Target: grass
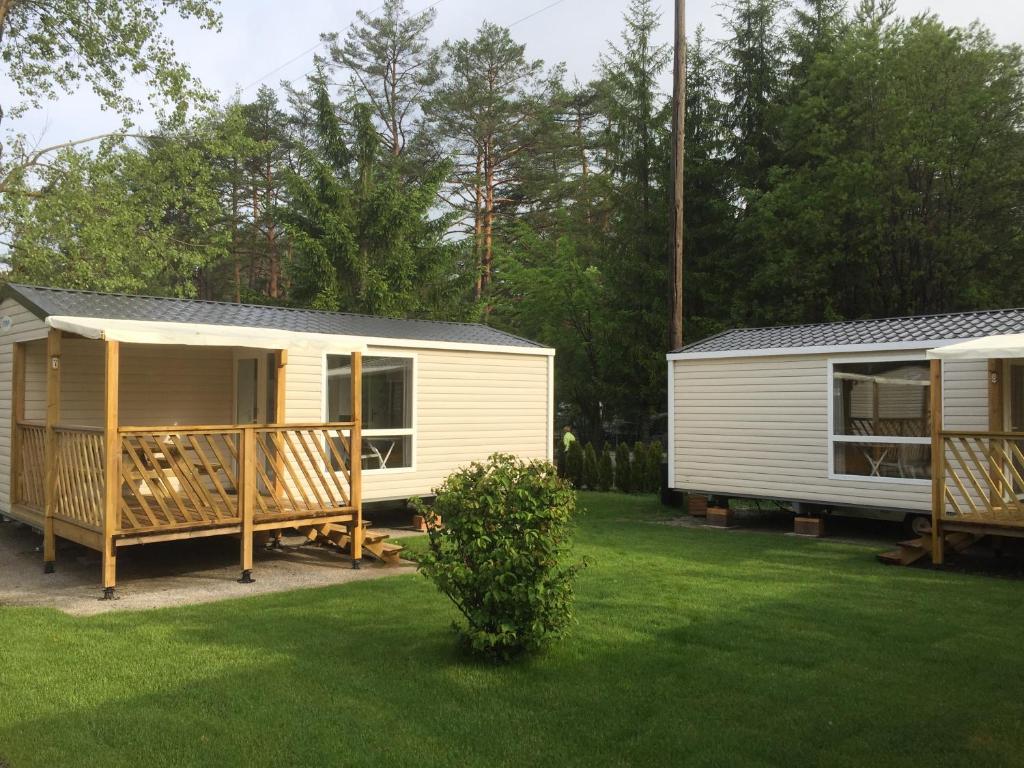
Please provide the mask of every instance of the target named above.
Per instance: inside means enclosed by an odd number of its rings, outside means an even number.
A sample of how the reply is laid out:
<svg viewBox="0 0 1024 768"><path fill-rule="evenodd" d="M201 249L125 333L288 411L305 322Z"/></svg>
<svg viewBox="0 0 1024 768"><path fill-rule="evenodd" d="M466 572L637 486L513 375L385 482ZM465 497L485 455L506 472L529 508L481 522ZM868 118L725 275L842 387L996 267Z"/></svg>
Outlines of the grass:
<svg viewBox="0 0 1024 768"><path fill-rule="evenodd" d="M74 618L46 609L0 608L0 760L15 768L74 765L138 766L523 765L986 766L1024 764L1024 682L1020 667L1023 627L1021 582L877 565L872 547L758 534L650 525L666 513L652 498L585 494L578 549L591 560L578 588L579 624L565 641L534 661L503 668L470 663L456 654L450 627L454 612L423 578L410 576L175 609Z"/></svg>

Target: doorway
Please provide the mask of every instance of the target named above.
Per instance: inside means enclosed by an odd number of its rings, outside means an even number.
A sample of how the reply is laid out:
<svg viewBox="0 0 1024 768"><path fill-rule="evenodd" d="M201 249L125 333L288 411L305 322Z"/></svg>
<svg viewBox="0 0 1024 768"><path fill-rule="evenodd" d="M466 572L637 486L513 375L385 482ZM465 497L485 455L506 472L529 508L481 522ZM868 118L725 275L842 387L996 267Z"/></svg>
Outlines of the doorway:
<svg viewBox="0 0 1024 768"><path fill-rule="evenodd" d="M235 362L235 371L234 424L267 424L276 422L276 383L275 379L278 374L274 352L246 352L236 353Z"/></svg>

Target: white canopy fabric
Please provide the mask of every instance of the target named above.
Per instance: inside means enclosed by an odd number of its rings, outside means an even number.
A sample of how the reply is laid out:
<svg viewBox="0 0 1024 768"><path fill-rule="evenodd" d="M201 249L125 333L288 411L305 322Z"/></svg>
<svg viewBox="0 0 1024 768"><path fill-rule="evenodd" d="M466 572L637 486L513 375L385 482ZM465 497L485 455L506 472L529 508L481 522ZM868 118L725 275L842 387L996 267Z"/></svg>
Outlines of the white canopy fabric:
<svg viewBox="0 0 1024 768"><path fill-rule="evenodd" d="M931 359L952 360L981 360L1005 358L1024 358L1024 334L1006 334L979 338L935 348L927 351L927 357Z"/></svg>
<svg viewBox="0 0 1024 768"><path fill-rule="evenodd" d="M366 351L366 343L361 339L349 336L236 326L155 321L142 321L63 316L51 316L46 319L47 326L89 338L143 344L235 347L266 349L286 349L299 352L347 354Z"/></svg>

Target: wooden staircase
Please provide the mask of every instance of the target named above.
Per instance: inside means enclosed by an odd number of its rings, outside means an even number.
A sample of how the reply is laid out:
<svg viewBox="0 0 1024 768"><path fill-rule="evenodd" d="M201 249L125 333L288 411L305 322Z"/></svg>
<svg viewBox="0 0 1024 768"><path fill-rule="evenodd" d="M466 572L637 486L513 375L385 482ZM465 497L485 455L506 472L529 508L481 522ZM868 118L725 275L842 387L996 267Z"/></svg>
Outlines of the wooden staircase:
<svg viewBox="0 0 1024 768"><path fill-rule="evenodd" d="M404 548L399 545L387 543L388 535L381 533L374 533L367 530L373 525L369 521L363 520L363 555L382 562L387 565L398 565L400 561L400 554ZM310 542L316 542L333 545L344 551L350 549L351 543L351 534L347 525L329 523L299 528L300 532L304 534Z"/></svg>
<svg viewBox="0 0 1024 768"><path fill-rule="evenodd" d="M898 543L898 549L878 554L877 559L883 563L893 565L909 566L930 555L932 550L932 538L929 532L920 537ZM951 532L944 534L946 553L961 553L982 539L985 535L961 532Z"/></svg>

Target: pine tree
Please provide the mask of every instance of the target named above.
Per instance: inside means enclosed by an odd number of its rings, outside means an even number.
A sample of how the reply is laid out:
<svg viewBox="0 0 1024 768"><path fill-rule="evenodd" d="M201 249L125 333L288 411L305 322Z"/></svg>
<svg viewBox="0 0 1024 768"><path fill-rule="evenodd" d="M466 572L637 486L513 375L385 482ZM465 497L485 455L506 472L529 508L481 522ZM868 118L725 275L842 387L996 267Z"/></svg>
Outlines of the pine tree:
<svg viewBox="0 0 1024 768"><path fill-rule="evenodd" d="M472 296L478 301L490 292L495 270L495 255L503 226L510 229L527 202L523 165L530 157L532 163L542 162L550 133L557 127L549 106L557 88L558 71L553 78L545 78L542 61L526 59L525 46L515 42L507 29L485 22L473 40L461 40L446 45L444 56L445 76L424 108L433 140L455 159L454 173L445 189L448 202L459 214L471 243L476 275Z"/></svg>
<svg viewBox="0 0 1024 768"><path fill-rule="evenodd" d="M402 155L410 144L415 120L422 105L428 98L439 77L439 52L428 43L428 36L436 18L436 9L432 6L414 15L409 13L403 0L385 0L378 15L374 16L362 11L357 11L357 22L351 26L343 42L339 42L337 34L324 36L331 44L330 55L333 63L349 73L348 92L353 101L369 103L372 107L375 125L379 131L382 146L387 153L395 157Z"/></svg>
<svg viewBox="0 0 1024 768"><path fill-rule="evenodd" d="M599 476L598 462L596 452L592 443L588 442L585 447L584 452L583 479L583 483L589 490L596 490L598 486Z"/></svg>
<svg viewBox="0 0 1024 768"><path fill-rule="evenodd" d="M661 491L663 479L662 478L662 468L664 456L663 446L660 441L655 440L649 445L647 455L646 488L648 492L656 493Z"/></svg>
<svg viewBox="0 0 1024 768"><path fill-rule="evenodd" d="M630 450L627 443L623 442L618 444L615 454L615 485L618 490L624 493L630 493L634 488L633 483Z"/></svg>
<svg viewBox="0 0 1024 768"><path fill-rule="evenodd" d="M612 459L612 448L606 441L602 448L598 463L598 487L600 491L607 492L612 488L614 483L614 471Z"/></svg>

